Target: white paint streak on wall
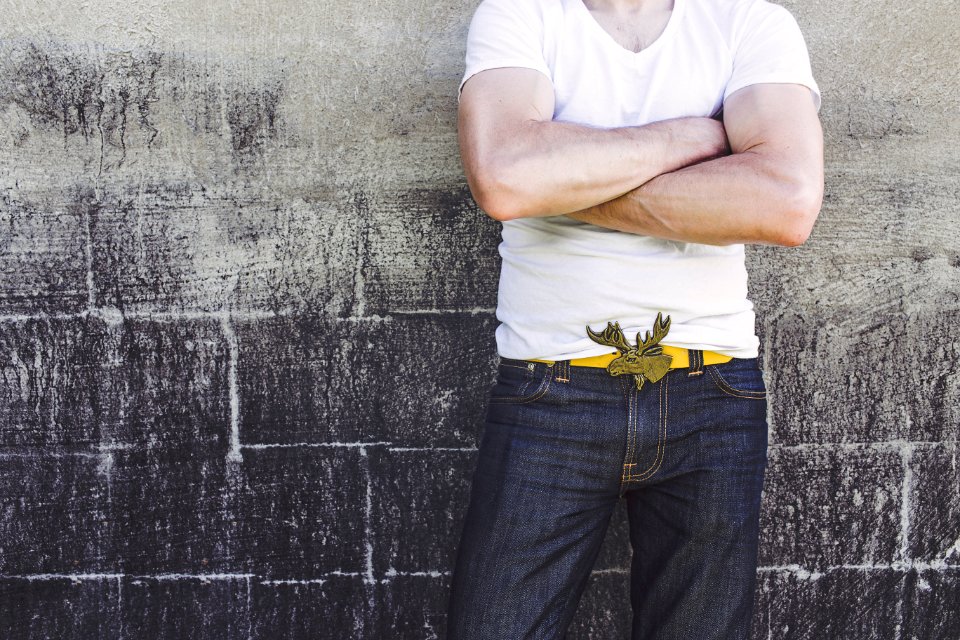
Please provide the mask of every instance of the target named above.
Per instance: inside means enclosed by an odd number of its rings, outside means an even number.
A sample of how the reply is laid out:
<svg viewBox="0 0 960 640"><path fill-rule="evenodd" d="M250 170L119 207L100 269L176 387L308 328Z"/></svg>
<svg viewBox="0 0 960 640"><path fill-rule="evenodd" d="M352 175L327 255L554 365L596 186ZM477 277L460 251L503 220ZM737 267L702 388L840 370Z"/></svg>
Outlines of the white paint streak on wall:
<svg viewBox="0 0 960 640"><path fill-rule="evenodd" d="M900 559L905 562L909 561L910 524L911 498L913 476L912 465L913 447L909 445L903 445L901 449L901 458L903 466L903 473L900 518Z"/></svg>
<svg viewBox="0 0 960 640"><path fill-rule="evenodd" d="M229 350L228 384L229 390L230 414L230 434L229 438L230 444L227 456L228 462L236 463L242 461L239 427L240 413L237 371L239 355L237 338L233 328L231 319L229 314L225 313L221 315L221 325Z"/></svg>
<svg viewBox="0 0 960 640"><path fill-rule="evenodd" d="M84 248L87 271L86 272L87 298L88 309L93 309L96 304L96 295L93 268L93 257L90 212L88 207L85 207L82 214L82 221L84 236ZM101 195L98 192L96 200L100 200Z"/></svg>
<svg viewBox="0 0 960 640"><path fill-rule="evenodd" d="M373 563L372 526L372 481L369 464L369 457L365 447L360 447L360 454L361 457L365 484L365 493L364 514L363 518L365 529L366 563L366 572L364 576L364 582L369 585L373 585L375 581Z"/></svg>

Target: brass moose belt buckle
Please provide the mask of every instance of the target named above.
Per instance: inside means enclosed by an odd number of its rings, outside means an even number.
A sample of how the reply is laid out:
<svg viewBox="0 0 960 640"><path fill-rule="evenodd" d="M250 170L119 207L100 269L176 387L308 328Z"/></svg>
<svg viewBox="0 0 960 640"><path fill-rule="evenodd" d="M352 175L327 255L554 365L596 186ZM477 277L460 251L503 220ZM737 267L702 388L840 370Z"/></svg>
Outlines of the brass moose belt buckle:
<svg viewBox="0 0 960 640"><path fill-rule="evenodd" d="M669 314L666 321L662 321L662 313L658 313L653 329L653 336L648 330L642 342L638 331L636 338L637 344L633 346L628 343L618 322L609 323L601 334L594 332L588 325L586 329L589 337L600 344L617 348L622 354L608 364L607 371L613 376L633 374L638 391L642 388L646 379L655 383L668 373L673 356L662 353L664 348L658 344L668 333L670 322Z"/></svg>

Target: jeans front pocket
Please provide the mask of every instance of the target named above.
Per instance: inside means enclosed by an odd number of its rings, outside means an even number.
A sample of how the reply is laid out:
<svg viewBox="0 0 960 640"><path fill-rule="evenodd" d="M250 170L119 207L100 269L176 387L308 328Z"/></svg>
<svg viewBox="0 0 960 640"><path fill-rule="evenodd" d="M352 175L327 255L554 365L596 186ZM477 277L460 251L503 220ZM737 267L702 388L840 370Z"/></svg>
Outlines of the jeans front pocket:
<svg viewBox="0 0 960 640"><path fill-rule="evenodd" d="M497 373L496 381L490 392L490 403L526 403L531 402L543 396L547 391L552 380L553 368L544 363L529 363L525 361L506 358L501 358Z"/></svg>
<svg viewBox="0 0 960 640"><path fill-rule="evenodd" d="M768 396L762 370L759 366L758 358L735 358L729 362L709 365L704 367L717 388L726 394L739 398L764 399Z"/></svg>

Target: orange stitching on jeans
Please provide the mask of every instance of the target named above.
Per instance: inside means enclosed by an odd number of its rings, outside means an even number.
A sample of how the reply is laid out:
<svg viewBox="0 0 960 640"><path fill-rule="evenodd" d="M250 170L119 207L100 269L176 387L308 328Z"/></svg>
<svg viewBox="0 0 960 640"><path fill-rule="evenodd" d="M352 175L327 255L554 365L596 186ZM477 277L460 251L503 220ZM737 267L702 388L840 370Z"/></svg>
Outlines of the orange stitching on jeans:
<svg viewBox="0 0 960 640"><path fill-rule="evenodd" d="M691 355L690 372L688 373L688 377L701 375L704 373L703 368L703 362L702 351L698 350L690 350Z"/></svg>
<svg viewBox="0 0 960 640"><path fill-rule="evenodd" d="M630 438L630 418L629 399L621 377L616 379L619 384L620 384L622 393L624 397L625 406L627 413L626 437L627 441L624 460L629 460Z"/></svg>
<svg viewBox="0 0 960 640"><path fill-rule="evenodd" d="M632 438L633 434L631 417L632 413L630 409L630 392L628 392L628 387L632 392L633 386L625 384L623 377L616 377L617 380L620 385L624 398L627 411L626 429L627 433L627 440L625 460L630 460L632 449ZM628 481L629 475L625 468L634 464L625 462L623 466L624 468L621 475L621 483L620 490L623 491L623 483Z"/></svg>
<svg viewBox="0 0 960 640"><path fill-rule="evenodd" d="M747 399L763 399L767 397L767 392L744 390L740 390L733 387L729 384L715 368L710 368L710 373L720 390L730 396Z"/></svg>
<svg viewBox="0 0 960 640"><path fill-rule="evenodd" d="M540 382L541 386L532 396L524 398L503 398L491 397L488 402L492 403L517 404L528 403L538 399L544 395L548 390L553 379L552 375L543 374L545 375L545 379Z"/></svg>
<svg viewBox="0 0 960 640"><path fill-rule="evenodd" d="M637 416L638 412L638 393L628 382L623 382L627 389L628 415L628 450L626 460L633 459L636 451L638 436Z"/></svg>
<svg viewBox="0 0 960 640"><path fill-rule="evenodd" d="M658 436L657 451L654 462L646 469L638 474L634 474L629 477L630 480L640 480L656 471L656 467L658 467L661 455L661 447L663 443L663 438L659 431L659 424L658 427ZM662 402L660 410L662 417Z"/></svg>
<svg viewBox="0 0 960 640"><path fill-rule="evenodd" d="M630 480L642 480L654 474L660 467L664 457L667 414L668 384L667 386L668 376L666 376L661 380L660 407L660 425L658 425L658 441L656 458L653 464L646 470L638 475L630 477Z"/></svg>
<svg viewBox="0 0 960 640"><path fill-rule="evenodd" d="M539 383L542 385L533 395L528 398L491 398L491 401L501 402L509 404L525 404L542 398L550 387L550 383L553 379L553 376L548 376L546 381Z"/></svg>
<svg viewBox="0 0 960 640"><path fill-rule="evenodd" d="M668 379L663 380L662 410L663 414L661 430L661 435L663 443L663 452L657 465L657 468L653 470L654 474L662 465L662 463L665 458L666 438L669 410L669 390Z"/></svg>
<svg viewBox="0 0 960 640"><path fill-rule="evenodd" d="M660 424L657 425L657 454L652 464L639 474L631 479L636 480L642 480L651 476L660 468L660 463L663 462L663 451L664 451L667 432L667 420L664 397L667 392L667 378L665 375L660 385Z"/></svg>
<svg viewBox="0 0 960 640"><path fill-rule="evenodd" d="M528 403L538 399L545 395L549 388L554 377L548 375L544 385L542 382L542 387L532 396L528 398L522 400L518 400L517 403L523 404L524 403Z"/></svg>

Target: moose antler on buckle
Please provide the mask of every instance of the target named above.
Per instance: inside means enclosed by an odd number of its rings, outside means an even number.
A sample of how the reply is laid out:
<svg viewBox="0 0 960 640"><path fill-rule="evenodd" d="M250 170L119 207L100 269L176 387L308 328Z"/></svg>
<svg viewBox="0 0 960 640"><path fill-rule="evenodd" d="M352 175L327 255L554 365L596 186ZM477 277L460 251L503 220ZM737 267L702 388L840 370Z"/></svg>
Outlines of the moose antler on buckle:
<svg viewBox="0 0 960 640"><path fill-rule="evenodd" d="M670 322L670 317L663 321L659 312L653 327L653 336L648 330L642 342L638 331L636 338L637 346L631 346L626 339L618 322L608 324L601 335L595 332L588 325L586 329L589 337L600 344L617 348L622 353L619 357L610 362L607 367L608 372L613 376L628 374L634 375L637 390L641 390L646 379L655 383L666 374L672 361L672 355L663 354L663 347L658 344L668 333Z"/></svg>

